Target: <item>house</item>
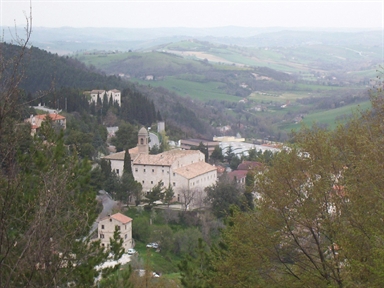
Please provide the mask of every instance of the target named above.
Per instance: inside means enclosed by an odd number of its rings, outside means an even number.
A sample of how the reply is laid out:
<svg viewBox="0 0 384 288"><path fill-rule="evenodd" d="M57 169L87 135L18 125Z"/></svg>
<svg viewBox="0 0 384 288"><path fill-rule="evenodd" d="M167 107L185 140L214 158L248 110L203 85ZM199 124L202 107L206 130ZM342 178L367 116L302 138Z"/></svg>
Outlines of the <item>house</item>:
<svg viewBox="0 0 384 288"><path fill-rule="evenodd" d="M123 240L123 247L126 252L133 247L132 234L132 220L131 218L120 213L115 213L117 214L110 215L100 220L98 224L98 239L100 240L102 247L109 248L110 243L110 239L113 238L114 232L116 228L119 230L120 236Z"/></svg>
<svg viewBox="0 0 384 288"><path fill-rule="evenodd" d="M231 181L236 181L236 183L242 186L245 186L246 180L246 176L248 172L248 170L235 170L228 173L227 176Z"/></svg>
<svg viewBox="0 0 384 288"><path fill-rule="evenodd" d="M47 114L43 114L34 116L35 115L31 115L30 118L26 119L25 122L31 124L31 135L34 135L41 126L43 122L47 120L47 116L53 123L53 124L63 129L66 129L66 118L63 116L56 113L51 113Z"/></svg>
<svg viewBox="0 0 384 288"><path fill-rule="evenodd" d="M246 177L249 171L251 171L257 169L263 168L263 164L259 162L253 161L241 161L243 162L238 165L237 169L228 173L227 176L230 180L235 181L239 184L243 186L245 186L246 181Z"/></svg>
<svg viewBox="0 0 384 288"><path fill-rule="evenodd" d="M259 162L255 161L244 161L243 159L242 163L241 163L238 165L237 170L246 170L244 171L254 170L254 169L263 167L263 164Z"/></svg>
<svg viewBox="0 0 384 288"><path fill-rule="evenodd" d="M189 150L175 149L155 155L149 155L148 132L143 126L138 133L138 143L136 147L129 150L131 158L132 173L135 180L141 184L144 192L148 192L156 185L161 182L164 187L172 186L176 199L181 202L190 202L190 207L198 207L201 203L201 199L205 197L204 193L204 188L214 184L217 179L217 168L205 162L205 155L198 150ZM111 162L111 169L115 171L117 175L121 176L124 169L124 163L125 151L114 153L103 158ZM186 194L190 194L193 190L194 199L190 199L186 201Z"/></svg>
<svg viewBox="0 0 384 288"><path fill-rule="evenodd" d="M103 103L104 97L105 94L107 96L107 100L110 101L111 97L113 103L118 103L119 106L121 106L121 91L117 90L118 89L114 89L112 90L107 91L105 90L93 90L89 92L90 94L90 102L94 102L97 103L97 98L99 97L101 101L101 103Z"/></svg>

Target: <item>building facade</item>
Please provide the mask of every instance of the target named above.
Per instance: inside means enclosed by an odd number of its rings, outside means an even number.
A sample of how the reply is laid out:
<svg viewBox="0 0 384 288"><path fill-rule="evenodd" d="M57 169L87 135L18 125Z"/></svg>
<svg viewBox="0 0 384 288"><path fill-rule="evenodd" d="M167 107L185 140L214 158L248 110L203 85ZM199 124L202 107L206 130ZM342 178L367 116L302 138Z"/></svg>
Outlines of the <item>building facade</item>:
<svg viewBox="0 0 384 288"><path fill-rule="evenodd" d="M117 214L110 215L100 220L98 224L98 239L100 240L102 247L109 248L110 244L110 239L113 239L114 232L116 228L119 230L120 236L123 240L123 247L126 252L133 247L132 234L132 220L131 218L120 213L115 213Z"/></svg>
<svg viewBox="0 0 384 288"><path fill-rule="evenodd" d="M90 92L90 96L91 96L90 102L93 102L97 103L97 97L100 97L101 102L103 103L104 97L104 95L106 95L109 102L112 97L112 101L113 103L117 102L120 107L121 105L121 91L117 90L118 89L114 89L112 90L107 91L105 90L93 90Z"/></svg>
<svg viewBox="0 0 384 288"><path fill-rule="evenodd" d="M48 113L50 114L31 115L30 118L29 118L24 121L31 124L31 135L34 135L41 126L43 122L48 120L52 121L53 124L62 129L66 129L66 118L63 116L56 113Z"/></svg>
<svg viewBox="0 0 384 288"><path fill-rule="evenodd" d="M204 192L204 188L215 184L217 179L217 168L205 162L205 155L197 150L189 150L175 149L155 155L149 155L148 138L148 131L143 127L138 134L138 142L137 147L129 150L131 158L131 166L134 179L142 185L144 194L149 191L160 182L165 188L172 187L175 194L174 200L186 203L191 207L195 208L203 204L201 199L205 198ZM115 171L117 175L121 176L124 169L124 163L125 151L105 156L104 159L109 160L111 164L111 169ZM186 199L188 195L194 194L193 199Z"/></svg>

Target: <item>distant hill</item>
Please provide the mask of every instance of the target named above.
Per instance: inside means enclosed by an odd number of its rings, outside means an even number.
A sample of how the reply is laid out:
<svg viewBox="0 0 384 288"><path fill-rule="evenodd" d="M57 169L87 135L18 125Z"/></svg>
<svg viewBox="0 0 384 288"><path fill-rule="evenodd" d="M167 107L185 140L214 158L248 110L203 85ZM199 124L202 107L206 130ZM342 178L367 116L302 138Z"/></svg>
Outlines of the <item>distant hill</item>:
<svg viewBox="0 0 384 288"><path fill-rule="evenodd" d="M68 27L54 28L34 27L31 42L35 46L45 50L60 54L68 54L81 51L104 50L109 51L148 50L152 47L166 43L176 42L191 39L221 44L254 47L287 47L309 42L318 42L328 45L381 45L381 30L374 31L365 29L311 29L310 31L302 29L275 27L266 28L229 26L227 27L205 28L138 28L134 29L124 28L74 28ZM7 27L2 27L4 32L4 40L10 42L12 38ZM19 35L23 35L23 28L19 27Z"/></svg>
<svg viewBox="0 0 384 288"><path fill-rule="evenodd" d="M96 113L89 107L88 102L82 92L86 90L99 89L121 89L123 106L119 109L114 108L119 118L136 124L149 125L154 122L159 115L163 115L164 119L168 122L179 135L202 136L210 137L214 134L209 127L207 118L212 113L210 108L203 109L203 104L197 101L191 102L177 95L165 90L151 89L135 85L128 81L115 76L107 76L103 73L88 67L77 60L72 58L59 56L37 48L32 47L27 49L22 63L25 68L24 77L19 86L25 91L31 104L36 105L41 102L46 104L53 108L63 109L67 108L67 112L87 112L97 116L107 112L100 109ZM12 59L21 51L19 46L2 43L0 48L5 59ZM44 96L40 97L40 91L45 91ZM161 102L157 96L161 93ZM38 100L33 100L38 96ZM193 110L200 111L197 113Z"/></svg>
<svg viewBox="0 0 384 288"><path fill-rule="evenodd" d="M19 86L28 93L34 93L38 91L46 91L53 87L59 88L64 87L78 88L86 90L93 89L110 89L115 88L119 89L123 86L123 82L117 76L107 76L102 72L88 67L79 61L75 59L67 57L59 57L59 56L35 47L32 47L26 50L22 63L25 69L25 76ZM2 53L6 59L10 59L16 56L20 50L19 46L4 43L0 43Z"/></svg>

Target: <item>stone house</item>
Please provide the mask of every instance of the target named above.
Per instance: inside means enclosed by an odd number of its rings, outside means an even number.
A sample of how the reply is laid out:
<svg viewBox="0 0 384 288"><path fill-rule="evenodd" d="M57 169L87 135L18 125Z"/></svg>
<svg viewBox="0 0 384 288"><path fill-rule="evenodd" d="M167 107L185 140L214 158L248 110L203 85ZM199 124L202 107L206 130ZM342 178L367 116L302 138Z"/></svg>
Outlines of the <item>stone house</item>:
<svg viewBox="0 0 384 288"><path fill-rule="evenodd" d="M110 215L100 220L98 224L98 238L101 242L102 247L109 248L110 243L110 239L113 238L114 232L116 227L120 232L120 236L123 240L123 247L126 252L133 247L132 234L132 220L131 218L120 213L115 213L117 214Z"/></svg>
<svg viewBox="0 0 384 288"><path fill-rule="evenodd" d="M66 129L66 118L63 116L56 113L50 113L48 114L42 114L34 116L35 115L31 115L30 118L26 119L25 122L31 124L31 135L34 135L41 126L43 122L47 120L49 117L53 124L63 129Z"/></svg>

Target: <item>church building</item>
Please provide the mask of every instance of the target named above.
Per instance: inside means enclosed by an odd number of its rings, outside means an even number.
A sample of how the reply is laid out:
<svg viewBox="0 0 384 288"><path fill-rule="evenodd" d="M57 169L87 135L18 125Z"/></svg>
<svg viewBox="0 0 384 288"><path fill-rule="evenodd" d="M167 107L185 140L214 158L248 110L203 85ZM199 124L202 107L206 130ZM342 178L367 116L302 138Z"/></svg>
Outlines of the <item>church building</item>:
<svg viewBox="0 0 384 288"><path fill-rule="evenodd" d="M184 203L188 202L189 208L196 208L202 206L202 201L205 197L204 188L215 184L217 179L217 171L216 167L206 163L204 154L197 150L187 150L175 149L155 155L149 154L148 131L143 127L139 130L138 137L138 143L136 147L129 150L131 158L132 172L135 180L142 185L144 193L148 192L161 181L166 189L170 185L173 189L176 201ZM115 171L117 175L122 176L124 168L124 161L125 151L105 156L104 159L109 160L111 164L111 169ZM185 199L191 197L194 199Z"/></svg>

